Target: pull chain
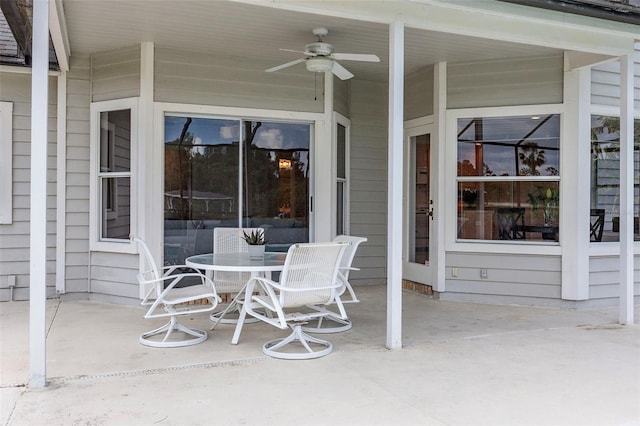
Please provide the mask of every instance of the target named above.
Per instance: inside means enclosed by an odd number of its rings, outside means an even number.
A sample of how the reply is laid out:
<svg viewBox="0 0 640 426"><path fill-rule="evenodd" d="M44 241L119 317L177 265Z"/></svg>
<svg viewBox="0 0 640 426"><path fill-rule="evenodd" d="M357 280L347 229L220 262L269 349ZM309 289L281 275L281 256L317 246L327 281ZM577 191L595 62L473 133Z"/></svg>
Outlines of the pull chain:
<svg viewBox="0 0 640 426"><path fill-rule="evenodd" d="M314 101L317 101L317 76L318 72L314 73Z"/></svg>

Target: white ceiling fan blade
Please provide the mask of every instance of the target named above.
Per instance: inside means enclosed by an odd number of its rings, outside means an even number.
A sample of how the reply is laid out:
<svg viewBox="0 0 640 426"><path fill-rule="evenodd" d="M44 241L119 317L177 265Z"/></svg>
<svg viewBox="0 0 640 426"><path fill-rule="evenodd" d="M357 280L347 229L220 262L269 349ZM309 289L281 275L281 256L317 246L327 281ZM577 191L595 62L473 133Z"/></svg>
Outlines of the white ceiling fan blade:
<svg viewBox="0 0 640 426"><path fill-rule="evenodd" d="M354 77L354 75L341 65L337 62L334 61L332 71L336 76L342 80L347 80L353 77Z"/></svg>
<svg viewBox="0 0 640 426"><path fill-rule="evenodd" d="M267 72L273 72L301 63L305 61L305 59L296 59L298 60L291 61L265 70Z"/></svg>
<svg viewBox="0 0 640 426"><path fill-rule="evenodd" d="M302 54L307 54L307 52L302 51L298 50L286 49L281 48L278 50L288 52L292 52Z"/></svg>
<svg viewBox="0 0 640 426"><path fill-rule="evenodd" d="M341 60L363 61L366 62L381 62L378 56L374 54L360 54L338 53L333 53L332 56L334 59Z"/></svg>

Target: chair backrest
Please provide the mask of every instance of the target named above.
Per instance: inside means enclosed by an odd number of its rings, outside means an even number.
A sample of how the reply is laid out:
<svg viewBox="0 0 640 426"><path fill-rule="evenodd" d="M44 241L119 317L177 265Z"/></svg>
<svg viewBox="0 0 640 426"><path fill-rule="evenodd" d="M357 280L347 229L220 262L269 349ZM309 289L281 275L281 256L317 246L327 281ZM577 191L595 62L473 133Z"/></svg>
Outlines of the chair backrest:
<svg viewBox="0 0 640 426"><path fill-rule="evenodd" d="M335 242L328 243L314 243L294 244L289 248L280 280L280 285L285 288L280 290L279 300L282 308L303 306L309 304L327 304L332 302L336 293L336 278L342 255L347 244Z"/></svg>
<svg viewBox="0 0 640 426"><path fill-rule="evenodd" d="M590 240L596 242L602 241L602 237L603 233L605 218L605 209L590 209Z"/></svg>
<svg viewBox="0 0 640 426"><path fill-rule="evenodd" d="M348 280L350 269L358 247L360 244L367 241L367 238L363 237L351 236L343 235L339 235L332 241L337 242L343 242L348 244L346 246L340 262L339 269L343 276L345 280Z"/></svg>
<svg viewBox="0 0 640 426"><path fill-rule="evenodd" d="M142 257L142 262L140 262L140 269L138 275L137 275L139 283L148 282L154 282L154 288L158 296L163 291L161 277L159 270L150 250L144 241L137 237L132 237L133 241L137 243L140 248L140 254Z"/></svg>
<svg viewBox="0 0 640 426"><path fill-rule="evenodd" d="M526 239L526 233L519 227L524 226L524 215L525 209L523 208L517 207L515 208L498 208L497 211L498 236L500 240Z"/></svg>
<svg viewBox="0 0 640 426"><path fill-rule="evenodd" d="M243 232L249 234L256 231L264 233L263 228L234 228L216 227L214 231L213 253L217 254L226 253L243 253L248 252L248 245L243 238ZM251 274L246 272L235 272L215 271L213 278L218 293L230 293L239 291L250 278Z"/></svg>

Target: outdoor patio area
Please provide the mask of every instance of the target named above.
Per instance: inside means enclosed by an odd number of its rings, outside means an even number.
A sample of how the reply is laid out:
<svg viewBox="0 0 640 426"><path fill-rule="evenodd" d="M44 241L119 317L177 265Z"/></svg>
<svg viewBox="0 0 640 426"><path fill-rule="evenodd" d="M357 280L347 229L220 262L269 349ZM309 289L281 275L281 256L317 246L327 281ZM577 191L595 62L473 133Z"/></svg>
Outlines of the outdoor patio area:
<svg viewBox="0 0 640 426"><path fill-rule="evenodd" d="M266 324L246 324L237 347L230 344L234 326L220 324L203 344L185 348L155 349L138 344L139 334L154 327L156 322L143 319L144 309L85 301L63 302L48 300L47 374L50 386L43 390L28 389L28 302L1 303L1 423L7 425L265 424L400 425L428 424L509 425L640 425L640 327L617 325L618 309L569 310L438 301L406 290L403 294L403 350L386 350L386 289L382 286L357 287L361 303L347 307L354 326L349 332L325 336L334 344L334 352L325 357L306 361L286 361L267 358L260 349L265 341L287 334ZM211 325L205 314L186 323L207 328Z"/></svg>

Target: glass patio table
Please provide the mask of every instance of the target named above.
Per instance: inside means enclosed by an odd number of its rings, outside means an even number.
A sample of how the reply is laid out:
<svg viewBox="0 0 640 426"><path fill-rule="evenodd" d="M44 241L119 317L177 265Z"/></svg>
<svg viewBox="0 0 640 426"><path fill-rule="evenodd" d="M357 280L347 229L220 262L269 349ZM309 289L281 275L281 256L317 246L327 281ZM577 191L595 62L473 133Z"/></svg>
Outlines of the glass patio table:
<svg viewBox="0 0 640 426"><path fill-rule="evenodd" d="M196 255L188 257L185 261L187 266L200 270L204 270L207 276L213 280L213 271L236 272L247 272L251 274L251 278L256 277L263 277L270 278L272 272L277 272L283 270L287 253L281 253L265 252L264 257L260 258L250 258L248 253L228 253L216 254L212 253ZM240 311L242 302L240 299L244 290L244 286L233 298L227 307L221 312L216 312L211 315L211 319L214 323L211 329L212 331L220 322L229 323L236 323L236 320L225 320L224 317L227 313L235 309Z"/></svg>

